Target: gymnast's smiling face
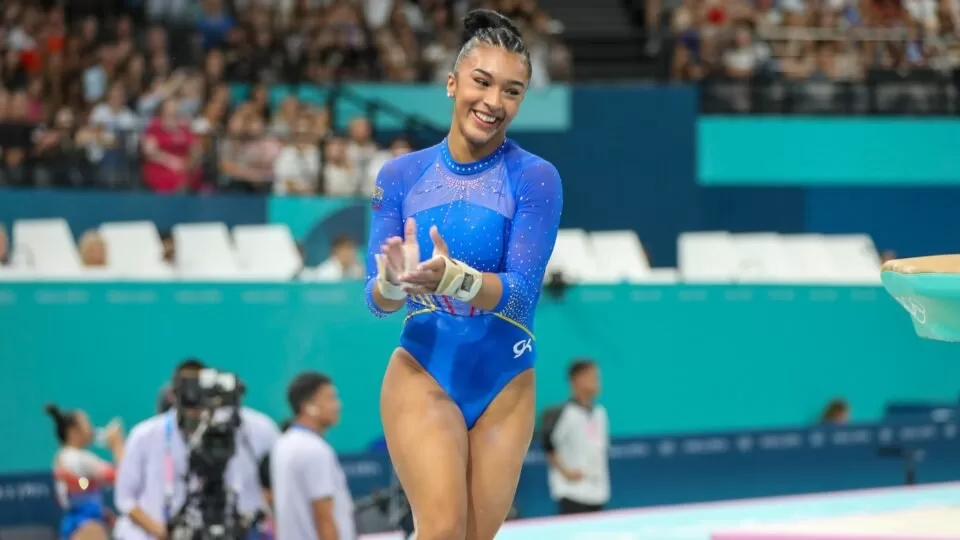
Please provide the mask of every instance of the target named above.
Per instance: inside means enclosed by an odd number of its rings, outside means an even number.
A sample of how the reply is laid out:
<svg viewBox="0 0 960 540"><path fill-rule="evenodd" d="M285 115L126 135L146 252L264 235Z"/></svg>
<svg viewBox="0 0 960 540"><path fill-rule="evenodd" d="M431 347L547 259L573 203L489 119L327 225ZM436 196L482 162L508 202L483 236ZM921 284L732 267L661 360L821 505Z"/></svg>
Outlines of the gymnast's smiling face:
<svg viewBox="0 0 960 540"><path fill-rule="evenodd" d="M465 140L473 146L482 148L488 145L499 144L505 136L505 131L518 112L529 82L529 68L522 55L502 48L480 43L470 50L462 59L456 71L448 76L447 87L448 95L452 95L455 103L453 121Z"/></svg>

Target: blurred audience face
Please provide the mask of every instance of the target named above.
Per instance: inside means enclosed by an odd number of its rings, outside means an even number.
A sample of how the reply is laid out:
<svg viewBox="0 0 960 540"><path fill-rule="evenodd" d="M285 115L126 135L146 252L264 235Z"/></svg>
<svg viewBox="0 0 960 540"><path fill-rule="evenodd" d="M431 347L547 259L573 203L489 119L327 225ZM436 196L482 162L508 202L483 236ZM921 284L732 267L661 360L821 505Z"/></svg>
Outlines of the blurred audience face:
<svg viewBox="0 0 960 540"><path fill-rule="evenodd" d="M172 264L175 259L175 245L172 236L167 235L163 237L162 241L163 251L163 260L168 263Z"/></svg>
<svg viewBox="0 0 960 540"><path fill-rule="evenodd" d="M225 63L223 53L219 50L214 50L206 55L204 68L204 72L207 78L213 81L218 81L222 79L224 75Z"/></svg>
<svg viewBox="0 0 960 540"><path fill-rule="evenodd" d="M397 139L391 143L390 148L390 152L394 157L398 157L412 152L412 148L409 142L404 139Z"/></svg>
<svg viewBox="0 0 960 540"><path fill-rule="evenodd" d="M264 134L265 128L263 120L258 115L250 115L247 119L245 127L245 135L252 140L258 140L262 138Z"/></svg>
<svg viewBox="0 0 960 540"><path fill-rule="evenodd" d="M110 89L107 98L107 103L112 109L117 110L124 108L126 101L126 95L124 87L118 84L114 84Z"/></svg>
<svg viewBox="0 0 960 540"><path fill-rule="evenodd" d="M153 27L148 31L146 41L146 47L149 53L167 53L167 38L166 31L160 27Z"/></svg>
<svg viewBox="0 0 960 540"><path fill-rule="evenodd" d="M453 126L469 144L475 147L482 147L505 137L505 131L519 110L529 80L527 64L521 55L496 47L478 45L462 60L457 72L448 75L447 90L455 99Z"/></svg>
<svg viewBox="0 0 960 540"><path fill-rule="evenodd" d="M163 123L168 126L175 125L179 120L179 114L178 101L175 99L166 99L161 105L160 114L160 118Z"/></svg>
<svg viewBox="0 0 960 540"><path fill-rule="evenodd" d="M326 141L324 156L329 163L336 165L343 165L346 161L346 149L344 141L338 137L331 137Z"/></svg>
<svg viewBox="0 0 960 540"><path fill-rule="evenodd" d="M372 128L370 122L365 118L360 117L352 120L351 121L348 128L350 139L354 142L360 144L365 144L369 142L372 136Z"/></svg>
<svg viewBox="0 0 960 540"><path fill-rule="evenodd" d="M79 247L81 259L84 265L88 267L100 267L106 265L106 249L105 244L101 236L96 231L89 231L83 235L80 241Z"/></svg>
<svg viewBox="0 0 960 540"><path fill-rule="evenodd" d="M300 117L297 121L293 131L293 139L295 143L299 148L304 149L314 146L316 142L316 138L313 132L311 119L306 117Z"/></svg>
<svg viewBox="0 0 960 540"><path fill-rule="evenodd" d="M10 106L10 94L1 88L0 89L0 121L6 120L9 116Z"/></svg>
<svg viewBox="0 0 960 540"><path fill-rule="evenodd" d="M352 240L346 239L337 243L333 249L332 255L339 263L344 268L348 268L358 264L357 246Z"/></svg>
<svg viewBox="0 0 960 540"><path fill-rule="evenodd" d="M5 226L0 225L0 263L5 262L8 258L9 242Z"/></svg>
<svg viewBox="0 0 960 540"><path fill-rule="evenodd" d="M74 116L72 110L68 107L62 107L57 113L54 120L54 127L57 129L70 131L74 126Z"/></svg>
<svg viewBox="0 0 960 540"><path fill-rule="evenodd" d="M27 94L24 92L18 92L13 94L10 103L10 118L16 121L24 121L28 119L29 113L29 100Z"/></svg>
<svg viewBox="0 0 960 540"><path fill-rule="evenodd" d="M91 44L95 42L99 31L99 25L97 19L94 17L86 17L81 26L81 37L85 43Z"/></svg>

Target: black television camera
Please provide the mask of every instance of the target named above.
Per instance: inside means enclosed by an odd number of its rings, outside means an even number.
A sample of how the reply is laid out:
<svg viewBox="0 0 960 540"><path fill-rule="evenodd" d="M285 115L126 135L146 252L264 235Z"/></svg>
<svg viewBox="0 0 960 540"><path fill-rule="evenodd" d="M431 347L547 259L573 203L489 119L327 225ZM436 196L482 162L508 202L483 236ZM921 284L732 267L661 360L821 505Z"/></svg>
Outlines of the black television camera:
<svg viewBox="0 0 960 540"><path fill-rule="evenodd" d="M184 506L168 523L171 540L231 540L244 538L253 520L240 515L237 509L237 494L224 483L224 475L229 462L236 452L236 443L241 422L240 409L245 387L235 375L210 369L202 369L197 377L183 377L175 381L177 423L187 440L188 459L187 494Z"/></svg>

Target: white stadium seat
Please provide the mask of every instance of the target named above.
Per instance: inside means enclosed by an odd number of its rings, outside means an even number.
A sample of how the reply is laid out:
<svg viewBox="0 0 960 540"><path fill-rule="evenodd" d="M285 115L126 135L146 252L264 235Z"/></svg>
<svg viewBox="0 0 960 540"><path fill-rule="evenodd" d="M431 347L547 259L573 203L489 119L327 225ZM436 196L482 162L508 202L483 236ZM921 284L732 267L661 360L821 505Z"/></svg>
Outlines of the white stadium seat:
<svg viewBox="0 0 960 540"><path fill-rule="evenodd" d="M225 224L218 222L213 223L192 223L175 225L172 230L176 251L176 270L182 279L215 280L237 280L242 276L229 232Z"/></svg>
<svg viewBox="0 0 960 540"><path fill-rule="evenodd" d="M269 224L267 225L245 225L233 227L233 235L237 257L241 272L246 276L257 279L286 280L292 279L302 268L303 264L296 243L290 230L285 224Z"/></svg>
<svg viewBox="0 0 960 540"><path fill-rule="evenodd" d="M108 268L119 278L146 279L154 279L169 278L172 274L172 269L163 261L163 245L158 231L154 223L149 221L103 223L98 229L106 247Z"/></svg>
<svg viewBox="0 0 960 540"><path fill-rule="evenodd" d="M31 272L39 278L79 278L84 272L76 244L67 221L61 218L53 219L37 219L19 220L14 223L12 234L12 263L18 270Z"/></svg>
<svg viewBox="0 0 960 540"><path fill-rule="evenodd" d="M567 281L574 282L580 282L592 275L596 275L596 263L595 256L586 231L582 229L561 229L558 234L553 253L547 267L545 279L549 279L550 274L561 272Z"/></svg>
<svg viewBox="0 0 960 540"><path fill-rule="evenodd" d="M688 282L713 283L728 283L733 281L737 272L737 258L735 253L734 242L730 233L725 231L708 231L704 232L690 232L682 233L678 238L678 250L677 255L679 272L682 279Z"/></svg>
<svg viewBox="0 0 960 540"><path fill-rule="evenodd" d="M588 281L604 283L628 282L636 280L641 280L650 274L650 266L638 235L632 230L618 230L614 231L599 231L590 233L589 238L596 261L593 275L587 277Z"/></svg>

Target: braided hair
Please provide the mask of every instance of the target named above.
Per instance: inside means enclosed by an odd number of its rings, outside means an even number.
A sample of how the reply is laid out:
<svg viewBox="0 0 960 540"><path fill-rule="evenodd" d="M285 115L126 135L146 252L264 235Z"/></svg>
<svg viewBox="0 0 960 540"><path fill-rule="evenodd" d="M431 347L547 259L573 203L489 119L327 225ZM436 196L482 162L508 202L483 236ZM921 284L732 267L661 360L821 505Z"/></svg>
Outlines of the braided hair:
<svg viewBox="0 0 960 540"><path fill-rule="evenodd" d="M454 72L458 69L463 58L479 45L485 45L500 48L510 52L516 53L522 56L529 75L531 71L530 55L521 36L520 31L509 18L495 11L483 9L478 9L469 12L463 19L463 29L461 39L462 45L454 66Z"/></svg>

